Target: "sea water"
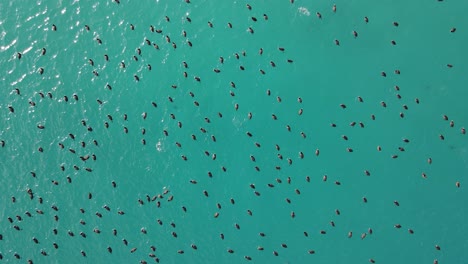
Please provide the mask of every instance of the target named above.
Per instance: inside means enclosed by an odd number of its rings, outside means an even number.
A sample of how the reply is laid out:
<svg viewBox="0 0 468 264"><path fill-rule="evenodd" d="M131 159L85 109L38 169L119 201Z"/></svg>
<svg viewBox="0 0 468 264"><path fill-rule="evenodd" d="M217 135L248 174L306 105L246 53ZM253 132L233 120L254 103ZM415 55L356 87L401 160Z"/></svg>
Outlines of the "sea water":
<svg viewBox="0 0 468 264"><path fill-rule="evenodd" d="M468 171L467 135L462 132L468 125L466 41L468 37L463 1L208 1L80 1L19 1L0 1L0 61L1 69L0 110L1 230L0 251L3 263L134 263L238 263L247 262L264 263L435 263L467 263L467 240L466 179Z"/></svg>

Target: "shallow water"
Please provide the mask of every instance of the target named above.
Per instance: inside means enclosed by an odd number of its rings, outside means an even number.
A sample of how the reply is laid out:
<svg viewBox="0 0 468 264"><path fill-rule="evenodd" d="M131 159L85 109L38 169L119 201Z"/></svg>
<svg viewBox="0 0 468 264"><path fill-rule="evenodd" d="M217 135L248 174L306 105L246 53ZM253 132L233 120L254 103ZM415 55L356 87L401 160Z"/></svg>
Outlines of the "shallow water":
<svg viewBox="0 0 468 264"><path fill-rule="evenodd" d="M111 1L75 1L71 2L23 1L0 2L0 63L2 67L0 98L0 167L2 202L0 251L3 262L65 263L137 263L141 261L167 263L237 263L245 261L263 263L417 263L464 263L468 252L465 178L468 172L468 143L463 128L468 126L467 81L464 41L468 40L463 11L468 5L460 1L379 1L317 1L190 1L120 1L120 5ZM163 32L151 32L150 25Z"/></svg>

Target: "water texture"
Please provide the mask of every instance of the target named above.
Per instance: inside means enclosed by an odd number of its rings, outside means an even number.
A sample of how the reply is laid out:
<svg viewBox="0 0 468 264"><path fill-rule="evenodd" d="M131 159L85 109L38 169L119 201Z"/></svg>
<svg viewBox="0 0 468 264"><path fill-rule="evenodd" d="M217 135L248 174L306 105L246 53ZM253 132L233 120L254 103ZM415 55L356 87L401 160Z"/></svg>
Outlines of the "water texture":
<svg viewBox="0 0 468 264"><path fill-rule="evenodd" d="M407 263L468 263L468 212L467 208L468 136L467 47L468 36L465 1L340 0L333 1L214 1L210 0L78 1L0 1L0 183L0 262L11 263Z"/></svg>

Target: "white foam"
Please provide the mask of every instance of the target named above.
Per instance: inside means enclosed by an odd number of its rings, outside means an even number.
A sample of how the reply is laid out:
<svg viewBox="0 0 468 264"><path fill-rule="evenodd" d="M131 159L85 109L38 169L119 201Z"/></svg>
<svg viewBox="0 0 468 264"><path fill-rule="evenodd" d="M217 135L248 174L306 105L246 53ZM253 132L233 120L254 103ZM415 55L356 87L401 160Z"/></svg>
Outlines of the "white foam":
<svg viewBox="0 0 468 264"><path fill-rule="evenodd" d="M298 10L299 12L307 16L310 16L310 12L307 8L303 7L299 7Z"/></svg>

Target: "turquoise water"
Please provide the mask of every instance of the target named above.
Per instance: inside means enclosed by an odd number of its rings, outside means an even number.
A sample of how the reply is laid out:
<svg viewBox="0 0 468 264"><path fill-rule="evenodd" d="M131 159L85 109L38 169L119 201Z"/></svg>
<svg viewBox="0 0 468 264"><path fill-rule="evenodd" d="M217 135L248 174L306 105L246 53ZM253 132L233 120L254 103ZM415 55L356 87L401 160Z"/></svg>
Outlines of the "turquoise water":
<svg viewBox="0 0 468 264"><path fill-rule="evenodd" d="M468 263L466 178L468 171L468 142L463 130L468 124L466 42L468 38L464 13L468 4L462 1L293 1L149 1L40 1L0 1L0 63L2 70L0 96L0 133L1 219L0 262L25 263L30 259L35 263L202 263L371 263Z"/></svg>

